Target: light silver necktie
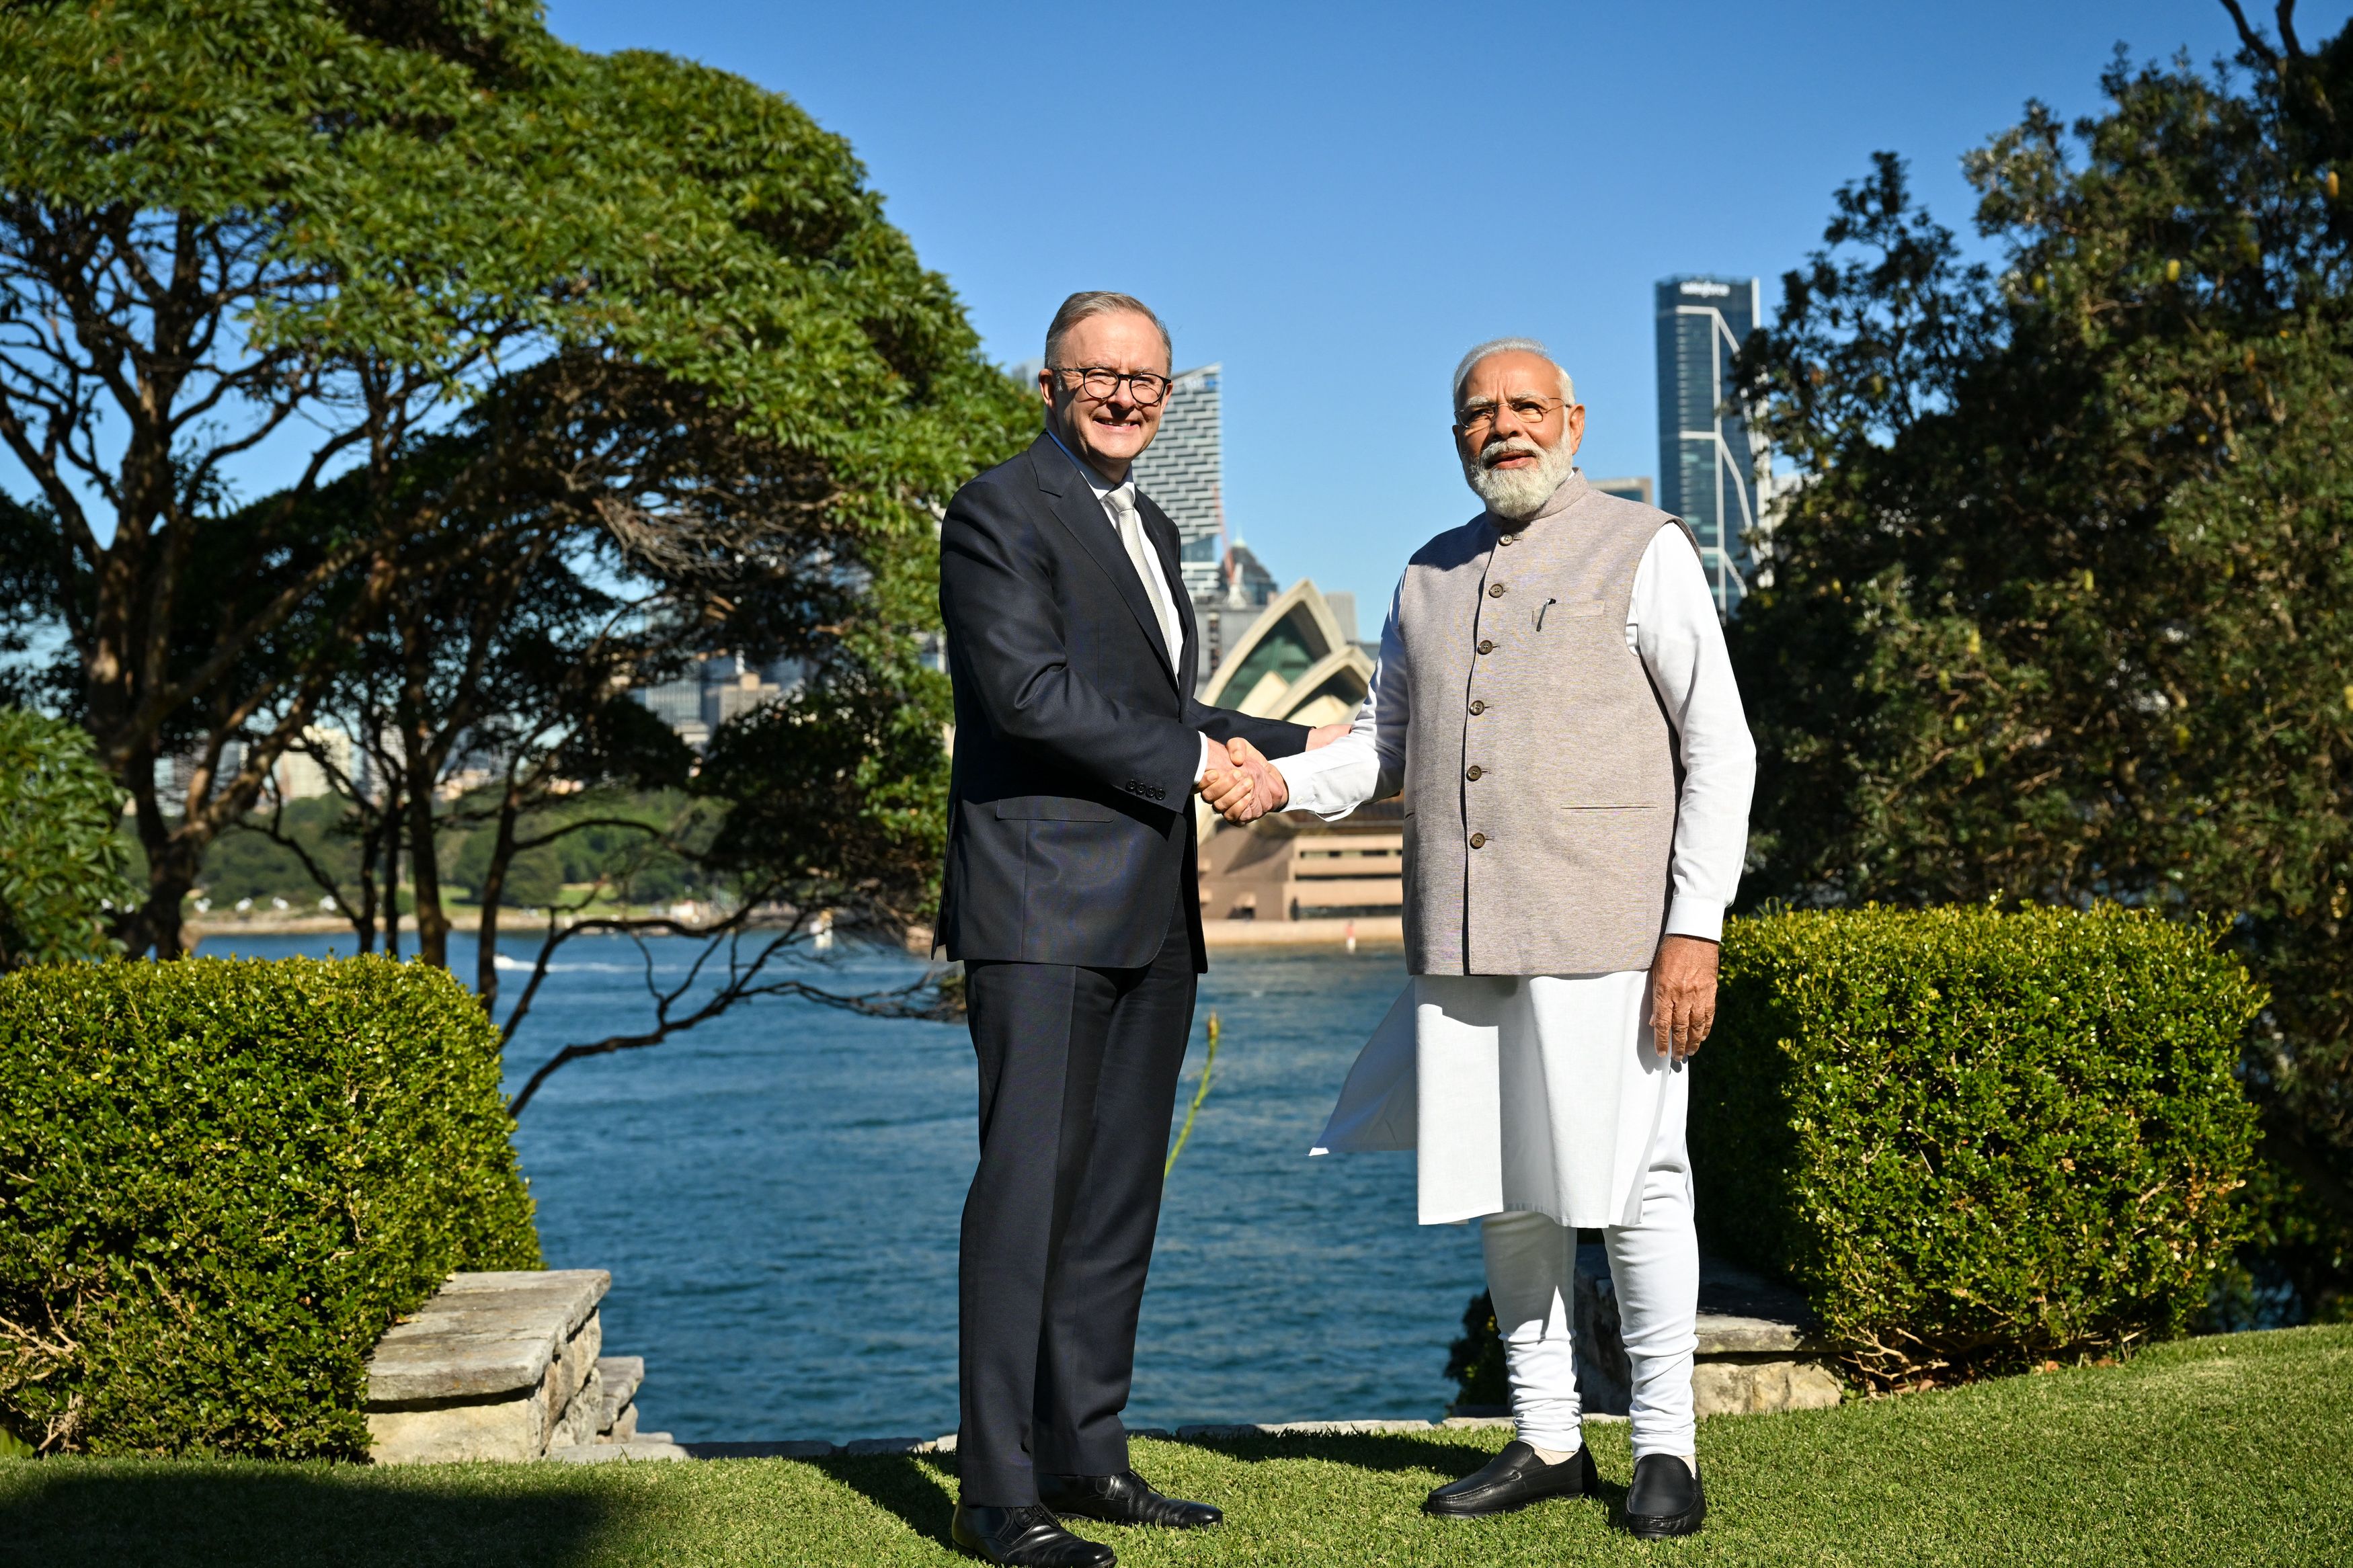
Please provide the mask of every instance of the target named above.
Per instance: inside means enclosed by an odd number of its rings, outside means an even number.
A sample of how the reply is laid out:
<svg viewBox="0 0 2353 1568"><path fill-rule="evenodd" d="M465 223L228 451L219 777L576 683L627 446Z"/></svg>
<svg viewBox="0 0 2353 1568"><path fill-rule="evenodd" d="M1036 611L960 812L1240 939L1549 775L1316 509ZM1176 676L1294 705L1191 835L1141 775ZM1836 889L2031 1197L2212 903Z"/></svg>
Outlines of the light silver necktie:
<svg viewBox="0 0 2353 1568"><path fill-rule="evenodd" d="M1143 531L1139 511L1134 504L1134 484L1131 480L1108 491L1104 499L1112 510L1119 537L1132 563L1164 635L1164 644L1172 666L1176 664L1179 634L1178 624L1157 575L1149 563L1150 546Z"/></svg>

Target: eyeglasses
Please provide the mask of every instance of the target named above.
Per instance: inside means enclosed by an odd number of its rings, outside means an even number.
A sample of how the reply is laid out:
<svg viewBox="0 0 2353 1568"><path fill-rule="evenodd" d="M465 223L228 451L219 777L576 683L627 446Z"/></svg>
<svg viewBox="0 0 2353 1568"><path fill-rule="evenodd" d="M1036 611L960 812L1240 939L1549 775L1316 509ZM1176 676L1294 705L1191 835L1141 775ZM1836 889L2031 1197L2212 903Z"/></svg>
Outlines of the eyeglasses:
<svg viewBox="0 0 2353 1568"><path fill-rule="evenodd" d="M1062 382L1066 390L1082 386L1088 395L1098 400L1108 400L1114 396L1124 383L1132 401L1138 406L1150 407L1162 402L1170 388L1170 378L1152 373L1121 373L1107 367L1054 367L1057 377L1078 376L1077 383Z"/></svg>
<svg viewBox="0 0 2353 1568"><path fill-rule="evenodd" d="M1544 398L1530 395L1506 399L1506 405L1523 424L1535 425L1542 423L1553 409L1562 406L1567 401L1562 398ZM1492 426L1499 411L1499 405L1490 401L1482 400L1465 405L1457 414L1458 423L1466 433L1474 433Z"/></svg>

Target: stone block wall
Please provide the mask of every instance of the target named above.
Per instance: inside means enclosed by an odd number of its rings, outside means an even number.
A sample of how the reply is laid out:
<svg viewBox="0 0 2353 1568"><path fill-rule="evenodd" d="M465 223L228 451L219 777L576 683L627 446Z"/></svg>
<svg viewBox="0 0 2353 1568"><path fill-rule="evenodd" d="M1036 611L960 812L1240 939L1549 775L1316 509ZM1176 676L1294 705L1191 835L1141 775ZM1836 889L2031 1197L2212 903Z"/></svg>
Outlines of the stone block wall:
<svg viewBox="0 0 2353 1568"><path fill-rule="evenodd" d="M370 1358L367 1415L375 1463L401 1464L480 1460L533 1461L561 1450L633 1438L637 1431L636 1392L644 1376L641 1358L604 1356L599 1306L611 1279L603 1269L458 1273L419 1311L388 1330Z"/></svg>

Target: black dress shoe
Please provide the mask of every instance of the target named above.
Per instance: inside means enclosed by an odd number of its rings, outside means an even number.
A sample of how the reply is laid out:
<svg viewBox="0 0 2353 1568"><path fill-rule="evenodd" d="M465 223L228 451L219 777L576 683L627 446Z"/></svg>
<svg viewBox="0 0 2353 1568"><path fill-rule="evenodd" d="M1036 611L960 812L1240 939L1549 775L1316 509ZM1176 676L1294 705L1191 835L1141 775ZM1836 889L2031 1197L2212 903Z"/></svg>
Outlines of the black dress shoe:
<svg viewBox="0 0 2353 1568"><path fill-rule="evenodd" d="M1133 1470L1107 1477L1082 1477L1039 1474L1036 1479L1042 1503L1060 1516L1079 1516L1116 1524L1195 1530L1220 1524L1223 1512L1214 1506L1171 1498L1155 1490Z"/></svg>
<svg viewBox="0 0 2353 1568"><path fill-rule="evenodd" d="M999 1507L958 1504L953 1516L951 1535L956 1545L994 1563L1017 1565L1020 1568L1114 1568L1115 1555L1110 1548L1068 1532L1049 1510L1041 1506Z"/></svg>
<svg viewBox="0 0 2353 1568"><path fill-rule="evenodd" d="M1449 1518L1480 1518L1511 1511L1550 1498L1588 1495L1595 1489L1597 1477L1588 1448L1584 1447L1557 1464L1546 1464L1529 1444L1515 1439L1482 1470L1433 1490L1423 1503L1425 1512Z"/></svg>
<svg viewBox="0 0 2353 1568"><path fill-rule="evenodd" d="M1698 1533L1706 1512L1704 1490L1696 1473L1679 1456L1653 1454L1638 1458L1625 1506L1625 1527L1637 1538L1654 1540Z"/></svg>

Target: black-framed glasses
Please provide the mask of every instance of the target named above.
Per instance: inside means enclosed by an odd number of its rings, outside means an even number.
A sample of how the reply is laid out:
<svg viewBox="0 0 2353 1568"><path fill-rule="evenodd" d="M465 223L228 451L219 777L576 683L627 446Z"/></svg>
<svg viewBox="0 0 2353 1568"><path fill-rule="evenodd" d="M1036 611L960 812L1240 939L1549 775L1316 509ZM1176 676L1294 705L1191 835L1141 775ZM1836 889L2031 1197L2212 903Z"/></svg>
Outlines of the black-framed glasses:
<svg viewBox="0 0 2353 1568"><path fill-rule="evenodd" d="M1106 401L1113 397L1124 383L1131 399L1137 406L1155 406L1165 399L1171 384L1170 377L1152 373L1122 373L1109 367L1093 366L1090 367L1054 367L1057 377L1077 376L1076 383L1061 382L1066 389L1082 388L1089 396Z"/></svg>
<svg viewBox="0 0 2353 1568"><path fill-rule="evenodd" d="M1546 398L1527 395L1505 400L1504 405L1490 400L1478 400L1465 405L1457 413L1458 423L1467 432L1475 432L1492 426L1501 406L1507 405L1524 424L1540 424L1556 408L1565 405L1566 398Z"/></svg>

